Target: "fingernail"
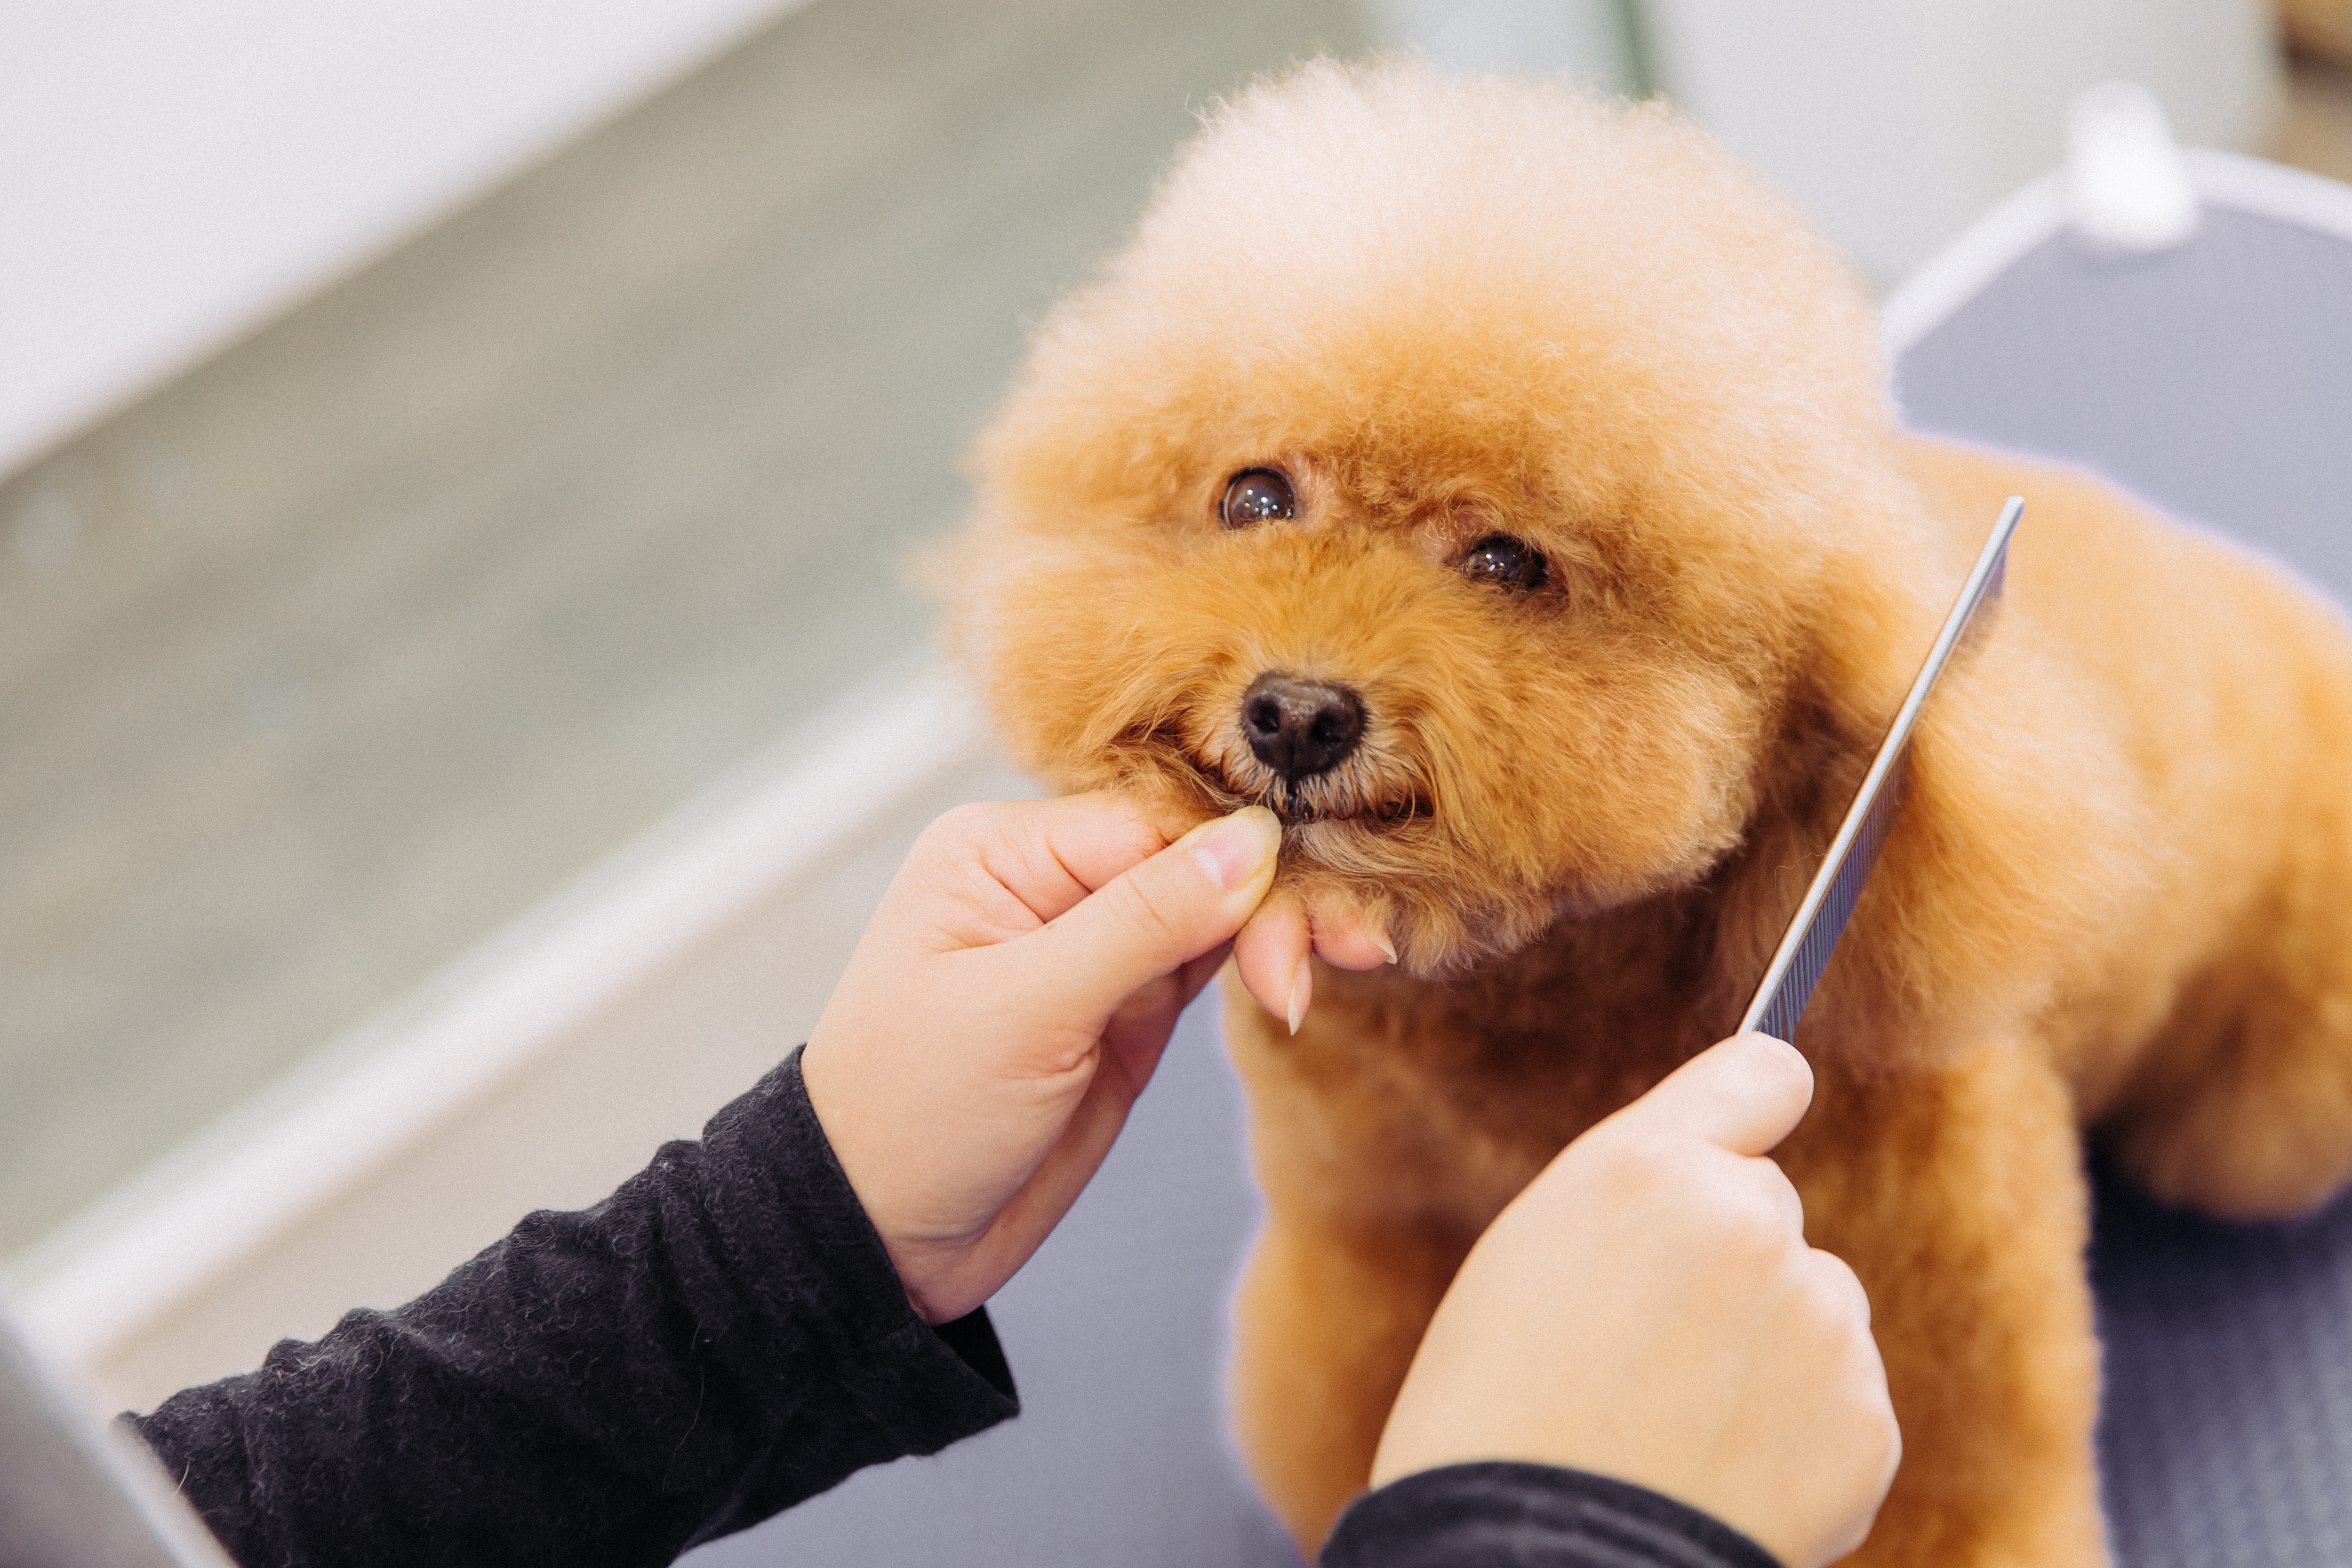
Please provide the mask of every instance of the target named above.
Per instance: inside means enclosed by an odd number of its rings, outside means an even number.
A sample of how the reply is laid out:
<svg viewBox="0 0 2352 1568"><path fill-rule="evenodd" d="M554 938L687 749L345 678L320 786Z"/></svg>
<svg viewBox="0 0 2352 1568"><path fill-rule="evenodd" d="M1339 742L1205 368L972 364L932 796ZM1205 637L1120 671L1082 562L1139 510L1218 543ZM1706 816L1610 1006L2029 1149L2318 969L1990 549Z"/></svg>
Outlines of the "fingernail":
<svg viewBox="0 0 2352 1568"><path fill-rule="evenodd" d="M1249 883L1278 852L1281 836L1280 823L1272 812L1262 806L1251 806L1194 828L1182 842L1206 874L1223 891L1233 891Z"/></svg>
<svg viewBox="0 0 2352 1568"><path fill-rule="evenodd" d="M1373 927L1369 930L1370 938L1378 950L1383 954L1387 963L1392 966L1398 963L1398 954L1391 942L1384 931L1378 927Z"/></svg>
<svg viewBox="0 0 2352 1568"><path fill-rule="evenodd" d="M1287 1022L1289 1034L1295 1037L1298 1031L1311 999L1312 981L1308 961L1303 957L1297 964L1291 985L1287 1004Z"/></svg>

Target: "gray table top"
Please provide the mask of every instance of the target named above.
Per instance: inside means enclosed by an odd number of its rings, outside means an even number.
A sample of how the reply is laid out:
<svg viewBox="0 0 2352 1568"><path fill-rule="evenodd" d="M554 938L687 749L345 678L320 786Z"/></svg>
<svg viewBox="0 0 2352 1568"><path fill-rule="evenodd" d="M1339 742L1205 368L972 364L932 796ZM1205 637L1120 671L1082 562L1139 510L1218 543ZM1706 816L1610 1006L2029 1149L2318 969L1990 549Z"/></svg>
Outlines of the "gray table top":
<svg viewBox="0 0 2352 1568"><path fill-rule="evenodd" d="M2147 257L2102 257L2057 234L2036 245L1909 349L1897 363L1897 392L1913 426L2086 464L2181 516L2246 541L2284 561L2342 602L2352 596L2352 240L2248 212L2209 210L2197 235L2180 248ZM2129 1568L2303 1568L2352 1563L2352 1199L2296 1226L2231 1226L2163 1209L2100 1169L2093 1267L2107 1360L2100 1452L2116 1559Z"/></svg>

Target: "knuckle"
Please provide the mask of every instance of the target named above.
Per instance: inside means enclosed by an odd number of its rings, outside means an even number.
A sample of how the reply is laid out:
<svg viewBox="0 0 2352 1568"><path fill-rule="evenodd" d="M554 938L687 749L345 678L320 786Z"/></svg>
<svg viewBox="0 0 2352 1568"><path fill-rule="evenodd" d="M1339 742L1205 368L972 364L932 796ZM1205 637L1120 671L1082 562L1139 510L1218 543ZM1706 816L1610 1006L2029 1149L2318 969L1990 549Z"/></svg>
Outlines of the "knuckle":
<svg viewBox="0 0 2352 1568"><path fill-rule="evenodd" d="M1819 1264L1820 1253L1810 1253L1793 1258L1780 1286L1784 1310L1801 1325L1809 1342L1820 1347L1822 1353L1843 1357L1851 1351L1855 1327L1852 1296Z"/></svg>
<svg viewBox="0 0 2352 1568"><path fill-rule="evenodd" d="M1628 1203L1653 1200L1662 1193L1673 1193L1683 1180L1687 1152L1675 1148L1668 1140L1622 1128L1612 1128L1604 1134L1587 1139L1582 1152L1598 1184L1610 1199Z"/></svg>
<svg viewBox="0 0 2352 1568"><path fill-rule="evenodd" d="M1852 1348L1862 1326L1851 1291L1820 1269L1808 1268L1802 1272L1798 1288L1802 1313L1843 1349Z"/></svg>
<svg viewBox="0 0 2352 1568"><path fill-rule="evenodd" d="M1813 1247L1807 1252L1808 1270L1824 1311L1851 1321L1854 1328L1866 1333L1873 1314L1867 1291L1852 1268L1835 1255Z"/></svg>
<svg viewBox="0 0 2352 1568"><path fill-rule="evenodd" d="M1751 1198L1726 1201L1717 1206L1716 1245L1726 1259L1749 1271L1762 1272L1772 1268L1786 1254L1790 1244L1780 1218L1766 1203Z"/></svg>
<svg viewBox="0 0 2352 1568"><path fill-rule="evenodd" d="M1905 1447L1899 1422L1890 1405L1883 1405L1878 1424L1877 1455L1882 1485L1890 1483L1900 1465Z"/></svg>
<svg viewBox="0 0 2352 1568"><path fill-rule="evenodd" d="M1712 1186L1709 1209L1721 1245L1773 1258L1786 1254L1791 1242L1789 1205L1775 1184L1751 1167L1732 1172Z"/></svg>
<svg viewBox="0 0 2352 1568"><path fill-rule="evenodd" d="M1870 1390L1853 1398L1844 1424L1844 1462L1852 1473L1868 1477L1876 1488L1883 1489L1892 1479L1900 1464L1904 1445L1899 1423L1886 1397L1882 1379Z"/></svg>

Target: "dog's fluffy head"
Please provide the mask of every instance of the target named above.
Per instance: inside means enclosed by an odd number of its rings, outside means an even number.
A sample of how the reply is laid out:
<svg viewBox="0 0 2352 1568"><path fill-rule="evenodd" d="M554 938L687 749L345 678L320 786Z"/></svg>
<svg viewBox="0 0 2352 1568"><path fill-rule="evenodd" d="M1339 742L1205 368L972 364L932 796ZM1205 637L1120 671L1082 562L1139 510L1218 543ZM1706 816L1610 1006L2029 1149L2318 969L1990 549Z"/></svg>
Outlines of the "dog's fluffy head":
<svg viewBox="0 0 2352 1568"><path fill-rule="evenodd" d="M1696 130L1661 107L1598 101L1555 86L1319 63L1220 108L1167 178L1128 248L1043 324L1023 378L977 450L978 515L957 562L956 633L1017 760L1065 788L1112 787L1201 814L1263 800L1289 822L1285 871L1307 896L1368 906L1423 973L1525 943L1561 914L1604 909L1701 879L1788 796L1888 718L1938 612L1908 586L1925 560L1947 593L1959 574L1888 457L1892 426L1870 308L1839 258ZM1243 694L1267 671L1348 687L1361 700L1361 743L1328 773L1286 781L1247 744ZM1278 477L1254 521L1225 508L1230 485L1255 469Z"/></svg>

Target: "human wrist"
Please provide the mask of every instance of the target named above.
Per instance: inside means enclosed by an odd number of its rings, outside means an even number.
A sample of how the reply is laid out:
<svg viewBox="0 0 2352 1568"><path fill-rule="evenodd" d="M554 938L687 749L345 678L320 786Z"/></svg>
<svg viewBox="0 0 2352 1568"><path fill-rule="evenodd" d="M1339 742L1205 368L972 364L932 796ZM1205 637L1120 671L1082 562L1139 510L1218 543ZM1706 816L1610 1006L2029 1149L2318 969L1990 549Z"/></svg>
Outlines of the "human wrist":
<svg viewBox="0 0 2352 1568"><path fill-rule="evenodd" d="M905 1207L895 1189L887 1152L861 1135L859 1098L836 1069L855 1070L814 1039L796 1053L801 1085L810 1110L838 1170L916 1314L933 1326L961 1317L972 1309L944 1300L937 1284L968 1245L943 1245L902 1222Z"/></svg>

